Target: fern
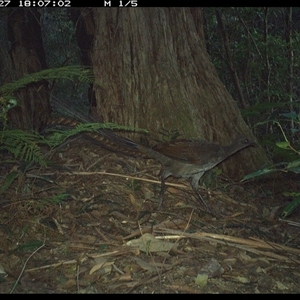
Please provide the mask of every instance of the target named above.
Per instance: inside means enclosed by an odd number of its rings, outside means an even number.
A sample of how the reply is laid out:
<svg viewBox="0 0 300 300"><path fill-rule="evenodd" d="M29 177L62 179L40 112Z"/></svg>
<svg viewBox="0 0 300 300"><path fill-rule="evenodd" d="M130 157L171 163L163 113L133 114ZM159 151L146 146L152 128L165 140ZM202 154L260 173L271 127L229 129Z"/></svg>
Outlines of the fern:
<svg viewBox="0 0 300 300"><path fill-rule="evenodd" d="M13 82L0 86L0 123L2 123L2 132L0 138L1 146L0 144L0 149L5 149L10 152L18 159L28 162L34 161L41 165L45 165L45 160L40 150L40 144L48 144L44 137L34 132L25 132L21 130L13 129L6 129L7 117L7 111L18 103L15 99L11 99L11 95L18 90L25 87L29 84L43 80L64 79L73 80L77 79L83 82L94 82L94 76L92 72L89 68L84 68L80 66L67 66L58 68L46 69L39 72L29 74ZM57 146L61 140L57 140L58 144L53 145Z"/></svg>
<svg viewBox="0 0 300 300"><path fill-rule="evenodd" d="M89 68L85 68L78 66L68 66L43 70L39 72L29 74L13 82L0 86L0 150L6 150L13 154L15 158L25 162L28 167L33 162L44 167L47 165L47 161L41 150L41 145L46 145L54 148L60 145L66 140L72 136L85 132L97 131L104 128L135 131L141 131L141 130L109 123L105 124L93 123L80 124L76 127L70 130L58 131L60 130L52 130L49 135L45 137L36 132L27 132L17 129L7 129L7 111L17 105L17 100L12 97L13 93L25 87L29 84L45 80L66 79L72 81L76 80L85 83L95 83L95 79L93 73ZM18 176L20 172L13 171L8 174L2 187L0 187L0 194L7 190ZM59 201L60 197L52 200Z"/></svg>
<svg viewBox="0 0 300 300"><path fill-rule="evenodd" d="M71 137L85 132L96 132L101 129L108 129L132 131L148 132L145 130L126 126L122 126L111 123L84 123L78 124L75 128L68 130L51 130L49 136L45 137L35 132L26 132L18 129L4 130L2 133L0 150L4 149L12 153L15 157L17 159L27 162L35 162L42 166L46 166L46 160L41 151L41 145L46 145L52 148L54 148L62 144L66 140Z"/></svg>
<svg viewBox="0 0 300 300"><path fill-rule="evenodd" d="M21 88L27 87L25 85L43 80L64 79L73 80L77 78L82 82L86 82L90 83L94 82L94 77L93 73L90 69L79 66L68 66L64 67L48 69L45 69L39 72L29 74L13 82L4 85L0 87L0 94L6 95L10 95L14 92Z"/></svg>
<svg viewBox="0 0 300 300"><path fill-rule="evenodd" d="M48 132L52 132L52 134L47 137L44 141L47 145L53 148L61 144L66 140L71 137L85 132L98 132L99 134L99 130L103 129L120 130L131 131L135 131L147 133L147 130L125 126L118 125L113 123L79 123L75 128L68 130L59 130L53 129L46 131Z"/></svg>
<svg viewBox="0 0 300 300"><path fill-rule="evenodd" d="M42 166L46 165L45 159L42 153L41 154L40 144L44 144L45 142L43 137L37 133L33 132L27 132L17 129L13 129L9 130L3 130L1 138L1 145L0 149L4 149L8 151L13 154L15 158L26 162L31 162L33 161L37 163Z"/></svg>
<svg viewBox="0 0 300 300"><path fill-rule="evenodd" d="M35 132L27 132L16 129L6 129L7 115L7 110L16 105L16 100L11 98L11 94L22 88L26 87L29 84L43 80L66 79L73 81L76 79L82 82L93 83L95 79L91 69L78 66L68 66L58 68L46 69L39 72L29 74L13 82L0 86L0 99L10 99L0 103L0 118L3 115L0 119L0 123L2 120L2 132L0 136L0 150L4 149L12 153L15 157L17 159L27 162L35 162L43 166L47 165L45 159L40 149L40 145L47 145L54 148L60 145L66 140L72 136L85 132L97 131L104 128L134 131L147 131L143 130L109 123L104 124L98 123L88 123L80 124L76 127L70 130L52 130L52 133L47 138Z"/></svg>

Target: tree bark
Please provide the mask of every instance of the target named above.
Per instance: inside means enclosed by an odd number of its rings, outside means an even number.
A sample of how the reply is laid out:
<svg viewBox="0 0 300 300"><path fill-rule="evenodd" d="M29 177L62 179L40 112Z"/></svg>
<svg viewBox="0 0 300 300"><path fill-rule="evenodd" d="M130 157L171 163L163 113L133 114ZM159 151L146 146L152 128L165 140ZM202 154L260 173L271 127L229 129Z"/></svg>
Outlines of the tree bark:
<svg viewBox="0 0 300 300"><path fill-rule="evenodd" d="M129 8L125 10L114 8L108 9L94 8L93 12L95 23L95 36L92 57L94 72L96 77L95 94L97 104L96 113L103 122L112 122L124 125L147 128L156 140L164 138L159 134L162 130L179 131L182 137L204 139L222 144L229 144L238 133L254 138L252 132L245 123L236 104L218 77L205 48L204 34L202 28L202 10L198 8L145 8L133 9ZM229 159L223 167L227 174L235 178L240 177L251 170L259 168L267 159L262 149L258 146L255 150L247 149ZM233 164L234 159L237 163Z"/></svg>
<svg viewBox="0 0 300 300"><path fill-rule="evenodd" d="M36 8L30 9L6 9L7 15L2 12L1 16L2 24L5 24L7 30L2 28L3 35L2 40L3 42L0 55L2 69L1 80L2 84L14 81L21 78L25 75L36 72L46 68L46 63L39 20L40 14ZM8 114L9 124L15 127L26 129L38 129L42 123L45 123L50 114L51 110L49 103L48 83L44 82L39 82L30 84L15 94L18 104L14 109L10 110Z"/></svg>

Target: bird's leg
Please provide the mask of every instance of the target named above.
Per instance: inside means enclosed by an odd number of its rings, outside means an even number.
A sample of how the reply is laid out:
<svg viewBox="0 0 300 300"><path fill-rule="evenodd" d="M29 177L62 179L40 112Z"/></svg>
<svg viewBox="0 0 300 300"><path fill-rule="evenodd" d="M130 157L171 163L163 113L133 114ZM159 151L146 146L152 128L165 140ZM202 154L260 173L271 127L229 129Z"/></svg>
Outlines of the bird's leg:
<svg viewBox="0 0 300 300"><path fill-rule="evenodd" d="M194 184L191 184L192 188L197 195L199 199L205 207L208 212L211 213L212 213L212 212L209 206L203 198L198 190L198 186L197 188L192 185Z"/></svg>
<svg viewBox="0 0 300 300"><path fill-rule="evenodd" d="M202 173L195 174L191 179L191 181L190 183L192 188L198 197L199 199L205 207L208 212L211 213L212 213L211 209L210 208L206 202L203 198L198 190L199 182L200 178L203 176L204 172L200 172Z"/></svg>

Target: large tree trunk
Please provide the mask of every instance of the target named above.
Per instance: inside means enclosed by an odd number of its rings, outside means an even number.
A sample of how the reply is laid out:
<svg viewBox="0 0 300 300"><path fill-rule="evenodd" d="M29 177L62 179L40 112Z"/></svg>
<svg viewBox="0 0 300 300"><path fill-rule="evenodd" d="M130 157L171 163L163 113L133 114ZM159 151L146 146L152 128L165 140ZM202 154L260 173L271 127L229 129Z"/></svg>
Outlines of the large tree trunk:
<svg viewBox="0 0 300 300"><path fill-rule="evenodd" d="M40 15L35 7L31 9L7 9L1 13L1 21L5 26L1 29L2 35L2 44L0 56L2 68L1 80L2 84L10 82L19 79L28 74L36 72L46 68L45 55L42 40L41 29L39 21ZM40 82L30 84L15 94L18 101L18 106L13 109L9 112L9 121L11 126L27 129L38 129L43 122L49 117L51 110L49 103L48 83L44 82Z"/></svg>
<svg viewBox="0 0 300 300"><path fill-rule="evenodd" d="M84 66L92 66L91 54L92 48L95 32L95 26L93 18L92 10L89 8L82 9L71 9L70 13L70 17L75 26L78 45L80 49L81 53L81 61ZM88 91L88 97L90 104L91 110L91 114L96 121L99 118L95 115L92 115L96 112L92 108L96 106L96 102L94 93L93 84L90 84Z"/></svg>
<svg viewBox="0 0 300 300"><path fill-rule="evenodd" d="M204 36L202 28L202 10L198 8L145 8L133 9L129 8L125 10L114 8L108 10L104 8L93 8L95 24L95 37L92 57L94 71L98 84L95 88L95 94L97 103L96 112L102 122L114 122L119 124L147 128L154 138L162 139L159 135L162 129L173 130L178 130L183 137L190 137L209 140L223 144L229 144L237 134L241 133L253 138L252 133L245 123L236 104L218 77L205 48ZM267 161L265 154L261 148L254 149L247 149L228 160L224 167L228 175L237 178L248 172L257 168ZM235 159L238 163L232 164Z"/></svg>

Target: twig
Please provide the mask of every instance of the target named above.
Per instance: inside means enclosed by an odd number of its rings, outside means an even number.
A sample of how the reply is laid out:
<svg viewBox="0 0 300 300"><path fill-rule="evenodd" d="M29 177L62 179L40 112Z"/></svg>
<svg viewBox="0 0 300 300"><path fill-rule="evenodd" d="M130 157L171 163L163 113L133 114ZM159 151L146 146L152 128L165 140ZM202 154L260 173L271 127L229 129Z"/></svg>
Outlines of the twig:
<svg viewBox="0 0 300 300"><path fill-rule="evenodd" d="M21 278L25 270L27 264L30 258L41 249L45 246L45 240L42 245L39 247L32 253L30 255L25 262L23 267L19 275L19 276L10 292L10 294L12 294L14 290Z"/></svg>

